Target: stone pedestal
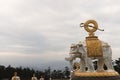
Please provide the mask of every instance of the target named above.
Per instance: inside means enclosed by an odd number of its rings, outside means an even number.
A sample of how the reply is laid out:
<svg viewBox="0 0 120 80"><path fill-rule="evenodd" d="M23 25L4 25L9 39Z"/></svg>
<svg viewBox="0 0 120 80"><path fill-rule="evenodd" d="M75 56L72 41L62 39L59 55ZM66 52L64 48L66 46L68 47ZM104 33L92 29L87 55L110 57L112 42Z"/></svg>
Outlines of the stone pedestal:
<svg viewBox="0 0 120 80"><path fill-rule="evenodd" d="M72 74L75 76L72 76L72 80L120 80L120 76L116 71L110 72L82 72L76 71Z"/></svg>
<svg viewBox="0 0 120 80"><path fill-rule="evenodd" d="M80 77L73 77L72 80L120 80L120 76L109 76L107 77L108 76L103 77L105 76L101 77L82 77L78 76Z"/></svg>

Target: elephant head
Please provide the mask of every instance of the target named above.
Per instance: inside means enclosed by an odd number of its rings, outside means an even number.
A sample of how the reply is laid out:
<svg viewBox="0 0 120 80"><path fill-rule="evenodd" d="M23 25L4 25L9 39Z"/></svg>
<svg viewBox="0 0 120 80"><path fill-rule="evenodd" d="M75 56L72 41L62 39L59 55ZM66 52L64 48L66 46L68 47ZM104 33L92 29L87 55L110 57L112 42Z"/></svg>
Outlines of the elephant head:
<svg viewBox="0 0 120 80"><path fill-rule="evenodd" d="M83 54L79 52L79 47L80 45L76 44L72 44L70 47L70 50L69 55L71 56L64 59L70 62L70 67L72 71L73 69L73 60L77 59L75 58L80 58L81 60L82 55ZM81 46L82 46L83 45L81 45Z"/></svg>
<svg viewBox="0 0 120 80"><path fill-rule="evenodd" d="M86 52L85 51L83 44L72 44L70 48L70 54L81 54L81 55Z"/></svg>
<svg viewBox="0 0 120 80"><path fill-rule="evenodd" d="M72 44L70 47L70 53L69 51L70 57L65 59L68 61L70 61L71 69L73 66L73 60L76 60L74 59L79 58L80 60L80 71L84 72L85 70L85 66L86 68L87 66L89 71L93 71L94 70L91 59L88 59L87 56L85 48L83 44L79 43L80 44Z"/></svg>

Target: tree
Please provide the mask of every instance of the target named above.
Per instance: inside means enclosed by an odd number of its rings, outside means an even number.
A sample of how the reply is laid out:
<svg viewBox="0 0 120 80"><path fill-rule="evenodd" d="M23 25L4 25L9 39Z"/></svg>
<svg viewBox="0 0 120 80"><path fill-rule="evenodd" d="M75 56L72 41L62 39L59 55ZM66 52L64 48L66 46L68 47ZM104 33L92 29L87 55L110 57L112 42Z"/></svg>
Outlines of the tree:
<svg viewBox="0 0 120 80"><path fill-rule="evenodd" d="M5 66L0 65L0 80L4 77L5 77L4 70L5 72Z"/></svg>
<svg viewBox="0 0 120 80"><path fill-rule="evenodd" d="M116 64L114 64L114 68L119 74L120 72L120 58L119 58L117 59L116 59L114 63Z"/></svg>
<svg viewBox="0 0 120 80"><path fill-rule="evenodd" d="M69 78L70 74L69 68L66 66L64 72L64 74L65 78Z"/></svg>

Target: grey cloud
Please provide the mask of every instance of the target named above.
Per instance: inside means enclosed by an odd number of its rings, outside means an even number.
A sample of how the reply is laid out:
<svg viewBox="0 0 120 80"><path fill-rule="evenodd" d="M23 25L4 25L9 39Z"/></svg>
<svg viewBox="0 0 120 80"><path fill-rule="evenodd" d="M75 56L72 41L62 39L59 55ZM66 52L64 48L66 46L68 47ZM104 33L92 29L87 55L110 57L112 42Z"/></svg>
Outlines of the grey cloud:
<svg viewBox="0 0 120 80"><path fill-rule="evenodd" d="M16 49L19 53L19 51L25 53L37 53L35 52L39 53L43 53L42 52L46 50L44 49L48 46L45 45L47 45L45 37L44 38L41 34L34 32L29 31L31 32L28 31L24 32L20 31L22 32L14 32L11 34L5 35L5 36L1 38L1 43L0 41L1 45L1 49L0 47L1 52L2 50L6 51L4 50L8 51L6 50L11 51L15 52L14 51L16 52Z"/></svg>

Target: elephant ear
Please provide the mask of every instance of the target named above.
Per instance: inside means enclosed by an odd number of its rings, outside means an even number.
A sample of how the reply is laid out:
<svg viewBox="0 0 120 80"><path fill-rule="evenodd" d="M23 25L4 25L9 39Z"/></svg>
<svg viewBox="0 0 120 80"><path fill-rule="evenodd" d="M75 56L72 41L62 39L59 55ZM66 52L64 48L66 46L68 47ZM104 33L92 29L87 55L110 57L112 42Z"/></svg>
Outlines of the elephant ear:
<svg viewBox="0 0 120 80"><path fill-rule="evenodd" d="M77 48L79 53L85 53L85 50L83 44L77 44Z"/></svg>
<svg viewBox="0 0 120 80"><path fill-rule="evenodd" d="M81 46L80 44L76 44L77 49L78 51Z"/></svg>

